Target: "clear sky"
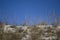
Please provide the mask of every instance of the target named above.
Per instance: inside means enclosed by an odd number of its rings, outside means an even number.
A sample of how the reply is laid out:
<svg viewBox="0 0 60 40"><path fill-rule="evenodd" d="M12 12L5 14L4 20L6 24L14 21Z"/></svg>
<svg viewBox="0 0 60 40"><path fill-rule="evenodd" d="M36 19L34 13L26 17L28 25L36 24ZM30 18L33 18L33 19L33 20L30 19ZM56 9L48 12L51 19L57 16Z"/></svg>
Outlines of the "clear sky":
<svg viewBox="0 0 60 40"><path fill-rule="evenodd" d="M42 22L40 21L45 20L47 22L51 22L51 18L50 20L49 15L51 16L54 9L55 11L57 16L60 17L60 0L0 0L0 21L2 21L6 22L6 20L9 24L13 24L14 20L15 20L18 25L20 24L25 20L29 20L31 24L38 22ZM7 17L8 17L8 18L7 19Z"/></svg>

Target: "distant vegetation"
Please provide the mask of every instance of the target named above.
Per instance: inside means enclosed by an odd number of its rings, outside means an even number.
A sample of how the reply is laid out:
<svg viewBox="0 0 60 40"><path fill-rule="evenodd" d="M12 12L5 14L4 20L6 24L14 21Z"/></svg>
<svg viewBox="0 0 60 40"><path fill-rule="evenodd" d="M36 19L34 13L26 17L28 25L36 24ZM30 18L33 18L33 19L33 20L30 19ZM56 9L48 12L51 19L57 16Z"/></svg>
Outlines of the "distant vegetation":
<svg viewBox="0 0 60 40"><path fill-rule="evenodd" d="M36 26L39 25L48 25L48 23L43 21L43 22L35 24L36 25L31 25L31 27L29 27L25 30L22 30L21 27L18 31L18 28L17 31L13 33L8 32L10 33L6 33L2 30L4 30L4 25L8 25L7 21L6 23L0 22L0 40L43 40L41 39L42 37L42 36L46 35L43 33L47 32L48 34L47 33L46 37L53 36L58 37L55 39L51 39L54 40L60 40L60 30L59 32L60 29L58 28L59 22L60 24L59 18L56 17L54 20L55 21L50 24L54 27L50 28L50 27L44 29L48 29L45 31L45 30L38 27ZM11 28L17 28L16 26L18 25L12 25ZM26 22L23 22L22 26L26 26ZM31 31L27 32L29 28L29 30ZM25 38L26 38L28 39L24 39ZM29 26L30 26L30 25L29 24ZM33 27L32 28L32 26L33 26ZM55 31L56 31L56 32L55 33ZM29 34L29 32L30 32L30 33ZM27 37L28 35L28 38ZM50 39L49 38L49 40L50 40Z"/></svg>

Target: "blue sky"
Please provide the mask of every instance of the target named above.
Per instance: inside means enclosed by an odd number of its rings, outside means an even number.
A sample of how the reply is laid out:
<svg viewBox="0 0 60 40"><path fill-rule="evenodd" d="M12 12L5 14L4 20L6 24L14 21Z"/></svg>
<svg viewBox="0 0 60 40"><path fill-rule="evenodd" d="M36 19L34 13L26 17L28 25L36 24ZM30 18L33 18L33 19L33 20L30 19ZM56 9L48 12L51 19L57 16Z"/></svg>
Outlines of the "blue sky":
<svg viewBox="0 0 60 40"><path fill-rule="evenodd" d="M6 22L6 20L9 24L13 24L14 20L15 20L18 25L23 24L21 23L25 20L29 20L30 22L28 23L33 24L35 24L33 23L44 21L44 20L48 23L50 23L53 18L52 19L48 17L52 15L53 11L54 10L55 10L55 14L59 17L60 17L60 0L0 0L0 21ZM8 18L7 19L7 17L8 17Z"/></svg>

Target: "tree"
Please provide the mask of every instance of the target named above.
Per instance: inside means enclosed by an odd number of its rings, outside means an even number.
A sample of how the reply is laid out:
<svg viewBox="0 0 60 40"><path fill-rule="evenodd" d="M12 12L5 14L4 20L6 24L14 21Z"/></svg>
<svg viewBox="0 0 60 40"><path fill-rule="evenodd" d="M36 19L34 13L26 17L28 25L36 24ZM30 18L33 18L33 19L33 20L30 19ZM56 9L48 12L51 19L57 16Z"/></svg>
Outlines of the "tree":
<svg viewBox="0 0 60 40"><path fill-rule="evenodd" d="M59 25L59 19L57 15L56 16L55 12L54 10L51 16L53 20L52 24L55 28L56 27Z"/></svg>

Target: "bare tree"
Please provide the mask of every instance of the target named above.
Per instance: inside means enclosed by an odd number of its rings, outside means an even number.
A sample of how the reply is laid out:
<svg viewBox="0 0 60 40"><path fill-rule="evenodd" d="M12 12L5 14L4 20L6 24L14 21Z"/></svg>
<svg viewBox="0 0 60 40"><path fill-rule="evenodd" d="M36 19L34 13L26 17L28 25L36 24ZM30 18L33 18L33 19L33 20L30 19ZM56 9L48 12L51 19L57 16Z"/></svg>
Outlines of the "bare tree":
<svg viewBox="0 0 60 40"><path fill-rule="evenodd" d="M24 26L29 25L27 24L29 20L27 20L29 19L25 17L25 21L23 21L22 26Z"/></svg>
<svg viewBox="0 0 60 40"><path fill-rule="evenodd" d="M42 21L42 22L37 25L47 25L46 21Z"/></svg>
<svg viewBox="0 0 60 40"><path fill-rule="evenodd" d="M53 19L53 21L52 25L55 27L57 27L59 24L59 19L57 15L56 16L55 11L52 15Z"/></svg>

